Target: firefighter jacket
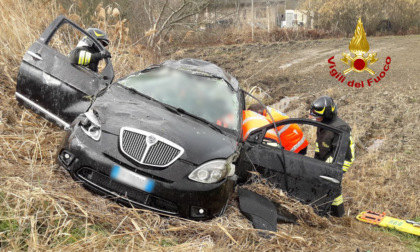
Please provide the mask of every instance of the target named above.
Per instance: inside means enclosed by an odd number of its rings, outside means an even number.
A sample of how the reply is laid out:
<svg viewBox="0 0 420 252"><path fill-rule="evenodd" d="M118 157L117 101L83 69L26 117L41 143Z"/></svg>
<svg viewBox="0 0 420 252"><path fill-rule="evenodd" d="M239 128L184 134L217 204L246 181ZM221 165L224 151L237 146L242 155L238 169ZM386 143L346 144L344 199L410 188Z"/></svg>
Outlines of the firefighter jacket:
<svg viewBox="0 0 420 252"><path fill-rule="evenodd" d="M277 127L279 133L282 146L287 150L293 152L298 153L302 150L308 146L308 142L304 136L302 131L297 124L288 124ZM269 111L275 122L276 122L290 118L287 115L277 110L267 107L268 112ZM270 123L274 123L271 118L267 111L262 112ZM275 130L271 128L271 134L276 135Z"/></svg>
<svg viewBox="0 0 420 252"><path fill-rule="evenodd" d="M99 51L92 46L91 47L85 46L78 46L70 52L69 58L71 63L77 65L86 66L93 71L98 72L98 66L99 62L102 58Z"/></svg>
<svg viewBox="0 0 420 252"><path fill-rule="evenodd" d="M315 158L330 163L333 161L333 156L338 144L339 136L331 131L322 128L318 128L317 131L316 149L315 154ZM348 149L346 155L343 167L343 171L346 172L353 162L355 157L355 147L354 142L352 137L350 135L350 144ZM322 121L325 123L333 127L335 127L350 133L351 131L351 127L339 117L335 116L334 118L328 121Z"/></svg>

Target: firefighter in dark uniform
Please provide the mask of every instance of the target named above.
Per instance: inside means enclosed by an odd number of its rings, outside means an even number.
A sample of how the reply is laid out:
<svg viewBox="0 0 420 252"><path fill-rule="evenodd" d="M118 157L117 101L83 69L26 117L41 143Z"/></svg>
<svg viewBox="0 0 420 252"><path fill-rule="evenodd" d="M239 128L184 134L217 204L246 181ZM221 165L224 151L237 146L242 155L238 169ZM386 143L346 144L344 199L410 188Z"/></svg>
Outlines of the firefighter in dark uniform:
<svg viewBox="0 0 420 252"><path fill-rule="evenodd" d="M76 48L71 51L69 55L70 61L73 64L79 65L87 67L93 71L98 72L98 65L100 60L107 58L111 58L111 55L108 50L105 49L104 51L100 52L98 47L94 43L91 39L86 36L82 39L78 43ZM108 36L101 30L97 28L88 28L86 31L100 42L104 47L108 46L109 42Z"/></svg>
<svg viewBox="0 0 420 252"><path fill-rule="evenodd" d="M332 98L328 96L321 96L311 104L310 113L310 117L318 121L340 129L350 133L352 128L347 123L337 116L337 108ZM316 149L314 158L330 163L332 163L334 153L338 143L338 136L331 131L318 127L317 132ZM352 138L350 135L350 145L347 151L344 163L342 168L345 173L353 163L355 156L355 146ZM344 215L343 197L341 195L334 200L331 209L332 215L340 217Z"/></svg>

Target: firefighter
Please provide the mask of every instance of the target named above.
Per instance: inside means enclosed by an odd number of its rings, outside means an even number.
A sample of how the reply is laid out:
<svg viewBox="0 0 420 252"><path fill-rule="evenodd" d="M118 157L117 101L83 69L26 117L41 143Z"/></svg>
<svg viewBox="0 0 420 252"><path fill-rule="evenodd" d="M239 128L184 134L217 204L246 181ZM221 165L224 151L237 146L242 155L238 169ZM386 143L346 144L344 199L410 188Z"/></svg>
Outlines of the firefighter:
<svg viewBox="0 0 420 252"><path fill-rule="evenodd" d="M281 143L285 150L291 151L299 154L306 155L307 151L308 142L304 136L302 131L297 124L288 124L277 127L278 132L280 136ZM275 122L276 122L290 118L287 115L277 110L271 108L267 106L267 110L270 111L271 117L261 104L257 103L258 104L252 104L248 109L257 113L263 116L267 119L270 124L274 122L271 118L272 115ZM280 142L277 137L276 132L273 128L267 131L266 137L271 139L274 137L269 137L269 134L275 136L276 142Z"/></svg>
<svg viewBox="0 0 420 252"><path fill-rule="evenodd" d="M332 98L328 96L321 96L312 103L310 109L310 118L315 119L315 120L343 130L350 133L352 128L347 123L337 116L337 108ZM338 135L326 129L318 128L317 132L316 149L314 158L330 163L332 163L334 153L338 143ZM355 156L355 146L352 138L350 135L350 145L346 154L345 160L342 168L343 172L347 172L354 160ZM332 215L340 217L344 215L343 197L341 195L334 200L331 208L332 212Z"/></svg>
<svg viewBox="0 0 420 252"><path fill-rule="evenodd" d="M100 51L91 39L86 36L80 40L75 49L71 51L69 56L71 63L77 65L86 66L94 72L98 72L98 65L100 60L107 58L111 58L111 54L108 50ZM101 43L104 47L108 47L109 41L108 36L101 30L97 28L88 28L86 31Z"/></svg>

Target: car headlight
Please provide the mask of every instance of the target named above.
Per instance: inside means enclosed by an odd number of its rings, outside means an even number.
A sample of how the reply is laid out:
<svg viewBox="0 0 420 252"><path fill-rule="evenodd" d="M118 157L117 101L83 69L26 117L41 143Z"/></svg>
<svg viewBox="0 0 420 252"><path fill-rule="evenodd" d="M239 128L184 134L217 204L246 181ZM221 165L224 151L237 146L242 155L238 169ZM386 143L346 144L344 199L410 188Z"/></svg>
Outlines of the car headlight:
<svg viewBox="0 0 420 252"><path fill-rule="evenodd" d="M216 183L222 180L228 176L232 176L235 172L235 166L231 163L226 160L213 160L202 165L197 168L189 174L188 178L194 181L202 183Z"/></svg>
<svg viewBox="0 0 420 252"><path fill-rule="evenodd" d="M92 110L87 111L89 112L84 113L85 118L81 120L80 125L83 132L91 138L96 141L100 141L99 140L101 136L101 125L98 118L93 112Z"/></svg>

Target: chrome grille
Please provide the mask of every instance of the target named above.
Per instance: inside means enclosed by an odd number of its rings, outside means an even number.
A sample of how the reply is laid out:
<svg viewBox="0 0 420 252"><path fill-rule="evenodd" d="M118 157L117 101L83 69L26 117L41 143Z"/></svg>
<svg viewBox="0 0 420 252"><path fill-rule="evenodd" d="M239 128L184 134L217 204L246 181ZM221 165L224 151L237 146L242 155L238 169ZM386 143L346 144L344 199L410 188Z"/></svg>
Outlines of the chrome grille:
<svg viewBox="0 0 420 252"><path fill-rule="evenodd" d="M122 148L126 153L128 155L136 160L141 161L142 158L147 146L146 141L146 136L141 134L136 133L129 131L123 131L122 140Z"/></svg>
<svg viewBox="0 0 420 252"><path fill-rule="evenodd" d="M177 149L171 146L160 141L157 142L157 143L151 146L143 162L146 164L161 165L167 164L168 163L172 160L179 154L180 150ZM166 153L163 156L162 153Z"/></svg>
<svg viewBox="0 0 420 252"><path fill-rule="evenodd" d="M184 150L182 147L164 138L146 131L136 129L127 127L122 127L120 134L120 147L122 152L139 163L142 164L159 167L164 167L168 166L179 158L183 154Z"/></svg>

